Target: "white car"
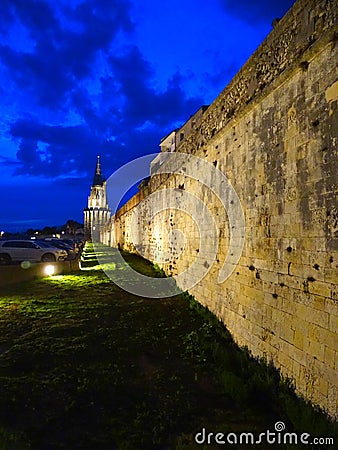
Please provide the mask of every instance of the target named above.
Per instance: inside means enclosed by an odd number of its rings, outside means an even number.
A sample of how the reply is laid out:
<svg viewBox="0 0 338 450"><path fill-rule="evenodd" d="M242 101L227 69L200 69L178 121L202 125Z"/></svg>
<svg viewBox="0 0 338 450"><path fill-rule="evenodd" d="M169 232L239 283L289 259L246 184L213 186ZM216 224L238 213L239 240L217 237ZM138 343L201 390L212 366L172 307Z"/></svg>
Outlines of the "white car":
<svg viewBox="0 0 338 450"><path fill-rule="evenodd" d="M53 247L46 248L31 240L5 240L0 242L0 264L9 264L13 261L51 262L65 260L67 257L67 253L65 250Z"/></svg>

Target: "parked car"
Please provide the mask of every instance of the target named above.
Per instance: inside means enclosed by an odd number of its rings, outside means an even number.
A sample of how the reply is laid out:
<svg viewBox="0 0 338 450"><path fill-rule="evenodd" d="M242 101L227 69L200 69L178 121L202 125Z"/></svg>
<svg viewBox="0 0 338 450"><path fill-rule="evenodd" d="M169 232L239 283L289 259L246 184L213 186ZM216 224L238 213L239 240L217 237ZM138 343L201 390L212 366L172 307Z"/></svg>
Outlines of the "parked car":
<svg viewBox="0 0 338 450"><path fill-rule="evenodd" d="M77 254L79 252L79 248L77 244L76 240L70 239L65 239L67 238L63 239L62 238L62 242L67 244L68 245L72 246L72 247Z"/></svg>
<svg viewBox="0 0 338 450"><path fill-rule="evenodd" d="M64 249L67 253L67 260L73 260L77 258L77 255L73 248L69 245L62 241L57 239L52 239L46 238L46 239L38 241L40 245L47 247L47 248L52 246L60 249Z"/></svg>
<svg viewBox="0 0 338 450"><path fill-rule="evenodd" d="M56 242L65 246L71 247L75 252L74 242L71 240L65 239L61 239L54 237L48 237L43 239L45 240L43 241L50 242Z"/></svg>
<svg viewBox="0 0 338 450"><path fill-rule="evenodd" d="M0 264L9 264L13 261L51 262L56 261L61 261L67 259L67 254L66 250L53 247L45 247L38 243L31 240L5 240L0 242Z"/></svg>

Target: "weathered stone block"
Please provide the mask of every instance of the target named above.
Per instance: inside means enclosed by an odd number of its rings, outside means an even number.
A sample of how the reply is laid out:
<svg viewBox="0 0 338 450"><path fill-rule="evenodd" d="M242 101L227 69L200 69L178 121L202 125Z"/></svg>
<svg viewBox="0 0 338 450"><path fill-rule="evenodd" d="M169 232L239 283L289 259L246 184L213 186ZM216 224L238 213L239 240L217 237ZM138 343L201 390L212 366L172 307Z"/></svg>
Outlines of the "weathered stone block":
<svg viewBox="0 0 338 450"><path fill-rule="evenodd" d="M325 346L324 357L324 363L326 364L333 369L337 370L338 362L338 355L336 351L332 349L327 346Z"/></svg>

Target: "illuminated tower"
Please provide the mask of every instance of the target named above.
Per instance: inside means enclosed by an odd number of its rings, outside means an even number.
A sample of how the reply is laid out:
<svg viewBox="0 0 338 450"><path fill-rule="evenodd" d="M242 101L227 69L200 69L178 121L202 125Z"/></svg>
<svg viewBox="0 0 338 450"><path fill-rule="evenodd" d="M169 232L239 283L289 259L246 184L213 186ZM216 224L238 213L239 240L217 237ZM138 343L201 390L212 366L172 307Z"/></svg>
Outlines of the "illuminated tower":
<svg viewBox="0 0 338 450"><path fill-rule="evenodd" d="M100 161L100 156L97 157L97 162L90 194L88 198L88 207L84 209L84 222L85 238L96 242L100 241L100 230L110 220L110 210L107 203L106 192L106 182L102 177Z"/></svg>

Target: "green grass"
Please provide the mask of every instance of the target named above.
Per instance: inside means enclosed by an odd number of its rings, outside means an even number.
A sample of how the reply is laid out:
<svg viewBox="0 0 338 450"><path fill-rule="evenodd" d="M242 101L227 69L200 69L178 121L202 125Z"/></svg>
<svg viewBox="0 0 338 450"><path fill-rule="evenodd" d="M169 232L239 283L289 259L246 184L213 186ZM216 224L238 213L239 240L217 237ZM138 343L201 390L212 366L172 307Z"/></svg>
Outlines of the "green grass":
<svg viewBox="0 0 338 450"><path fill-rule="evenodd" d="M54 450L173 449L218 448L194 444L194 435L204 427L213 432L258 432L273 429L275 421L282 420L287 424L287 431L309 432L313 436L334 436L335 428L324 415L296 397L287 381L282 380L278 372L268 364L254 360L246 350L238 348L227 331L215 317L187 294L161 299L143 298L126 293L108 279L98 264L91 247L87 245L82 260L83 271L72 274L44 278L2 288L0 300L0 450ZM143 274L156 277L164 275L147 261L134 255L124 254L126 261ZM258 448L273 448L264 444Z"/></svg>

